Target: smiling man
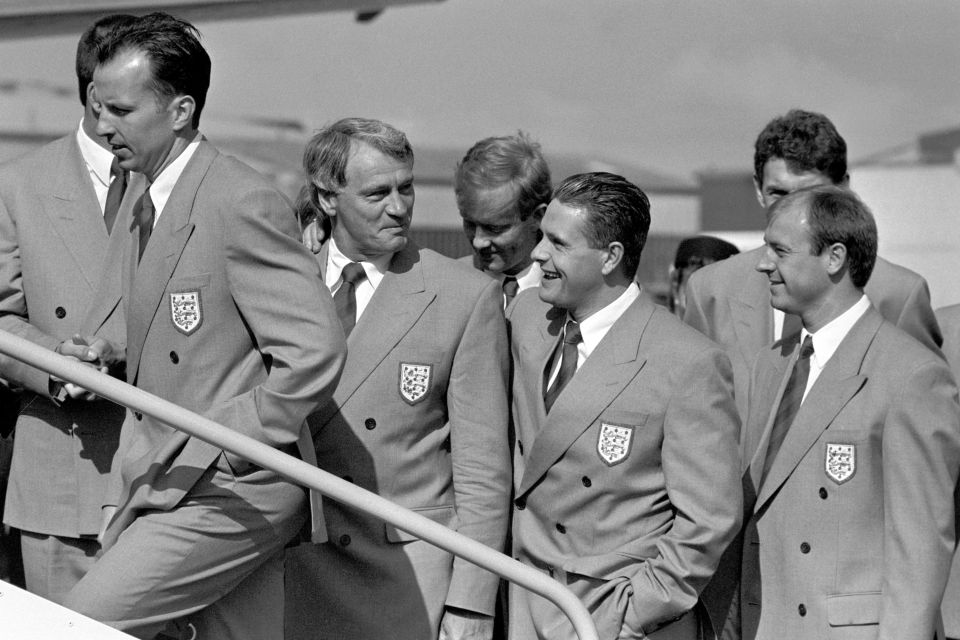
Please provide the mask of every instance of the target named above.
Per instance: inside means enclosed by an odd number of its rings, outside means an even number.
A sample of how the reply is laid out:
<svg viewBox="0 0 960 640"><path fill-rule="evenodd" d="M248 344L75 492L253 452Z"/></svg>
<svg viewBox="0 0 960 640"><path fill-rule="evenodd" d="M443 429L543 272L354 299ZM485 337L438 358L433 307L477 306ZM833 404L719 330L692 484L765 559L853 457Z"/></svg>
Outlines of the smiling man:
<svg viewBox="0 0 960 640"><path fill-rule="evenodd" d="M499 284L467 265L416 246L407 238L415 199L412 149L405 135L385 122L350 117L324 128L309 141L303 156L312 204L331 222L331 236L316 256L348 337L348 359L334 397L309 418L320 467L498 550L504 546L509 508L508 406L506 385L507 347ZM318 544L303 544L291 551L287 563L286 640L362 638L481 640L491 638L498 577L381 521L331 500L321 503L326 527L314 533Z"/></svg>
<svg viewBox="0 0 960 640"><path fill-rule="evenodd" d="M741 509L737 443L739 424L732 396L729 361L720 348L684 324L640 290L634 278L650 223L647 195L623 178L606 172L575 175L558 185L541 224L543 236L532 255L544 272L541 288L522 293L508 311L514 367L513 416L517 431L514 529L514 557L566 584L589 608L601 638L663 638L695 640L699 635L698 595L713 573L722 552L737 530ZM511 588L509 638L573 639L575 634L568 620L553 604L523 589Z"/></svg>

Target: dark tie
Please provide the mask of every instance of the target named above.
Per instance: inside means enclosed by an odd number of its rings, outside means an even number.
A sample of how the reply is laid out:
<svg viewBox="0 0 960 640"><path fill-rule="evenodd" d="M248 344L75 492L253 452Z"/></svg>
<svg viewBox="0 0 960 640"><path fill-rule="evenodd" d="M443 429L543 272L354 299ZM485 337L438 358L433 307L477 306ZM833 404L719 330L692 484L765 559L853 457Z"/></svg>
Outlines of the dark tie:
<svg viewBox="0 0 960 640"><path fill-rule="evenodd" d="M341 276L342 282L334 297L335 307L343 328L345 335L349 336L356 323L356 284L365 279L365 273L363 268L359 263L351 262L344 267Z"/></svg>
<svg viewBox="0 0 960 640"><path fill-rule="evenodd" d="M784 439L801 405L810 371L810 359L814 351L811 335L807 335L800 347L799 355L783 394L772 428L760 482L761 487L769 471Z"/></svg>
<svg viewBox="0 0 960 640"><path fill-rule="evenodd" d="M119 161L115 157L110 167L111 178L105 203L104 214L104 220L108 235L112 230L123 196L126 187L127 177L127 173L119 167Z"/></svg>
<svg viewBox="0 0 960 640"><path fill-rule="evenodd" d="M138 262L142 257L152 233L155 219L155 209L148 189L144 193L141 198L139 209L137 215L137 223L139 227L139 245Z"/></svg>
<svg viewBox="0 0 960 640"><path fill-rule="evenodd" d="M504 306L508 306L518 293L519 285L516 278L512 276L505 276L502 282L502 289L505 301Z"/></svg>
<svg viewBox="0 0 960 640"><path fill-rule="evenodd" d="M578 344L582 342L582 338L578 323L572 319L567 321L562 342L551 360L547 375L552 371L558 352L561 358L559 370L553 384L549 386L544 396L545 409L548 413L559 394L576 372L578 357Z"/></svg>

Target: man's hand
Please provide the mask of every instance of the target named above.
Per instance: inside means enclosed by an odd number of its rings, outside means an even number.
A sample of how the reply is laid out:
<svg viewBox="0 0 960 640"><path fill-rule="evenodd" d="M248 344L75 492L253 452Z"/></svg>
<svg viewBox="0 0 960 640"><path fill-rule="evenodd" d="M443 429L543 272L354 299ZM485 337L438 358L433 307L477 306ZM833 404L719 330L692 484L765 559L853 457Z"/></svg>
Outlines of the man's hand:
<svg viewBox="0 0 960 640"><path fill-rule="evenodd" d="M121 362L123 358L122 350L104 338L94 337L83 337L75 334L70 340L64 341L57 347L56 352L98 369L102 373L108 373L111 366ZM73 383L63 381L51 375L52 381L62 386L63 391L72 399L76 400L91 401L96 399L96 395Z"/></svg>
<svg viewBox="0 0 960 640"><path fill-rule="evenodd" d="M494 623L493 617L486 615L462 609L451 607L446 607L441 622L439 640L492 640Z"/></svg>
<svg viewBox="0 0 960 640"><path fill-rule="evenodd" d="M323 242L326 238L324 233L315 215L303 228L302 233L302 244L306 247L314 254L319 253Z"/></svg>
<svg viewBox="0 0 960 640"><path fill-rule="evenodd" d="M98 534L97 539L101 546L102 547L106 531L117 510L116 506L109 505L102 507L102 521L99 533Z"/></svg>

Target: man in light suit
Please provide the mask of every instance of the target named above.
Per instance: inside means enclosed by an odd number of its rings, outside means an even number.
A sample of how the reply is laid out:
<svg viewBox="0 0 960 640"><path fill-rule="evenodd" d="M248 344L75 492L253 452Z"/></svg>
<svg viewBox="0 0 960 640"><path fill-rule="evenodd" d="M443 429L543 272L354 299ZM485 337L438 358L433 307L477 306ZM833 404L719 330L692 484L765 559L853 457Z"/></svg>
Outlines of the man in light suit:
<svg viewBox="0 0 960 640"><path fill-rule="evenodd" d="M936 315L943 334L943 352L952 370L955 380L960 379L960 304L940 308L936 310ZM941 611L944 621L946 637L952 640L960 640L960 555L955 552L947 585L944 595ZM960 487L957 488L956 504L960 504ZM960 513L958 513L958 530L960 530Z"/></svg>
<svg viewBox="0 0 960 640"><path fill-rule="evenodd" d="M776 339L799 331L798 321L772 309L766 279L753 268L765 249L761 247L703 268L692 275L687 286L684 321L727 348L734 368L735 395L741 416L745 418L751 366L757 354ZM830 120L822 114L799 110L793 110L770 122L759 135L755 144L754 179L758 200L765 209L787 194L799 188L821 185L848 185L846 144ZM943 340L931 307L928 287L924 279L912 271L878 258L874 272L866 288L867 297L882 316L932 349L937 349Z"/></svg>
<svg viewBox="0 0 960 640"><path fill-rule="evenodd" d="M210 62L193 26L164 14L149 14L113 34L99 50L93 94L101 113L97 132L106 136L123 168L138 172L125 205L136 208L121 262L127 325L127 377L138 387L275 448L294 454L301 439L311 454L304 418L332 393L342 365L345 339L313 258L302 248L290 204L254 170L218 152L197 130L209 80ZM114 485L106 503L117 508L104 534L104 555L66 597L68 607L140 637L151 638L169 624L184 637L282 639L282 567L284 546L305 522L307 499L304 490L257 466L140 413L128 412L113 469Z"/></svg>
<svg viewBox="0 0 960 640"><path fill-rule="evenodd" d="M506 307L520 291L539 285L541 273L538 265L529 254L540 238L539 225L551 197L551 175L539 145L521 131L517 135L486 138L476 143L458 164L455 176L455 195L464 230L473 250L472 265L500 281Z"/></svg>
<svg viewBox="0 0 960 640"><path fill-rule="evenodd" d="M773 306L802 318L802 346L785 339L760 353L753 373L748 421L744 434L749 463L745 478L748 519L744 534L739 611L732 611L732 628L741 638L933 638L939 623L939 608L954 546L954 490L960 465L960 411L955 383L943 359L882 318L863 293L876 257L877 231L870 212L851 191L833 186L820 186L790 194L773 206L765 235L766 249L755 267L768 278Z"/></svg>
<svg viewBox="0 0 960 640"><path fill-rule="evenodd" d="M507 443L507 347L499 284L467 266L411 244L407 238L414 202L413 153L405 134L380 121L349 117L325 128L308 143L303 159L314 203L331 222L332 235L317 257L348 334L348 359L333 398L309 418L320 467L500 551L507 527L510 470ZM287 564L287 639L300 638L451 638L490 638L498 577L373 518L330 500L323 501L327 543L301 545L290 552Z"/></svg>
<svg viewBox="0 0 960 640"><path fill-rule="evenodd" d="M741 508L737 445L739 425L732 396L729 361L722 350L653 302L633 281L650 222L648 200L640 189L618 176L605 173L573 175L558 186L541 224L543 238L532 253L544 272L540 289L522 293L508 314L514 363L513 416L517 431L516 457L518 468L513 529L514 557L566 584L589 608L601 638L696 638L707 621L697 614L698 594L712 574L722 552L738 528ZM551 603L518 587L510 591L510 638L575 638L568 619Z"/></svg>
<svg viewBox="0 0 960 640"><path fill-rule="evenodd" d="M88 95L96 60L96 47L109 31L133 19L126 15L112 15L98 21L83 33L77 48L76 67L83 117L77 131L0 168L0 327L44 347L84 361L95 359L88 347L71 338L78 334L124 343L124 321L120 301L120 270L116 261L126 223L116 219L126 179L122 172L111 171L113 157L105 140L96 134L97 118ZM118 444L124 409L51 379L49 374L0 355L0 377L23 389L22 410L17 422L13 459L4 515L5 524L20 529L26 584L29 591L59 603L93 563L100 546L96 540L111 461ZM123 378L123 353L121 349L96 364Z"/></svg>

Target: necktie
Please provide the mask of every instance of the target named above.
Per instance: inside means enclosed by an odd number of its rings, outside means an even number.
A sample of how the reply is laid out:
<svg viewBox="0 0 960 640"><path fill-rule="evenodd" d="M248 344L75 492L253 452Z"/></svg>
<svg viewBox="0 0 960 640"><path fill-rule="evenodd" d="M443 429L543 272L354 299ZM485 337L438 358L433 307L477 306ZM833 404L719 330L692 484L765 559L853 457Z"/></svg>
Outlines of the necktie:
<svg viewBox="0 0 960 640"><path fill-rule="evenodd" d="M137 223L139 227L139 245L138 262L142 257L148 242L151 236L155 218L155 209L148 189L144 193L141 198L139 209L137 215Z"/></svg>
<svg viewBox="0 0 960 640"><path fill-rule="evenodd" d="M504 307L506 308L516 296L518 292L519 285L516 278L512 276L505 276L502 282L502 287L504 298Z"/></svg>
<svg viewBox="0 0 960 640"><path fill-rule="evenodd" d="M114 158L110 170L112 178L109 186L105 203L104 214L104 220L109 235L112 230L123 196L126 187L127 175L125 171L120 168L118 159Z"/></svg>
<svg viewBox="0 0 960 640"><path fill-rule="evenodd" d="M772 428L760 483L766 478L781 445L801 405L810 371L810 359L814 351L812 337L808 334L800 348L800 352L778 408Z"/></svg>
<svg viewBox="0 0 960 640"><path fill-rule="evenodd" d="M365 273L360 263L352 262L344 267L341 276L342 282L334 297L335 308L346 336L349 336L356 323L356 284L365 279Z"/></svg>
<svg viewBox="0 0 960 640"><path fill-rule="evenodd" d="M553 384L549 387L544 396L545 408L548 413L559 394L576 372L578 356L578 344L582 342L582 336L577 321L569 320L565 327L563 341L557 351L561 358L559 370ZM546 376L548 376L557 357L555 352Z"/></svg>

